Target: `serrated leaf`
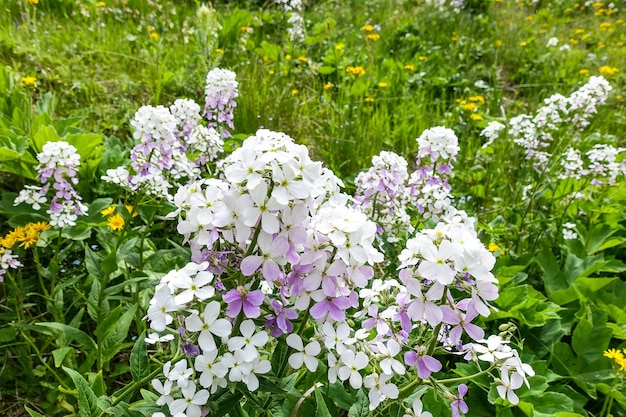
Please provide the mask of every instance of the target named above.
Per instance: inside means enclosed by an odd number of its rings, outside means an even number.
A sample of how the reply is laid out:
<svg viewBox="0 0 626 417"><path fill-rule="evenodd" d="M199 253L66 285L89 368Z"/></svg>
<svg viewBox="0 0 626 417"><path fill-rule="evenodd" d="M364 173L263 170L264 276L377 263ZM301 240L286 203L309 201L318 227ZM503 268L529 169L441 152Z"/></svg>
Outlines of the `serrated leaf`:
<svg viewBox="0 0 626 417"><path fill-rule="evenodd" d="M88 417L96 417L100 415L101 410L98 406L98 401L97 397L85 378L80 374L71 368L63 367L64 371L70 376L78 392L77 399L78 397L78 406L81 416Z"/></svg>

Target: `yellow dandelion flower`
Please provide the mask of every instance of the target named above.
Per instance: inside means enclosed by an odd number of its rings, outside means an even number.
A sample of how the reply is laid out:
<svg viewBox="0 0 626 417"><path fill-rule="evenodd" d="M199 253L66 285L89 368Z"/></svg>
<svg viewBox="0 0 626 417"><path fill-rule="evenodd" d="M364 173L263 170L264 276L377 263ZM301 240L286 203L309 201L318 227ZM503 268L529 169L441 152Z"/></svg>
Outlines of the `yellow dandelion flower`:
<svg viewBox="0 0 626 417"><path fill-rule="evenodd" d="M584 76L588 76L590 73L590 71L586 69L581 69L579 72L580 75Z"/></svg>
<svg viewBox="0 0 626 417"><path fill-rule="evenodd" d="M484 104L485 102L485 100L483 96L478 95L476 96L472 96L467 99L471 102L479 103L480 104Z"/></svg>
<svg viewBox="0 0 626 417"><path fill-rule="evenodd" d="M580 42L577 40L572 38L569 40L570 44L575 45L576 45Z"/></svg>
<svg viewBox="0 0 626 417"><path fill-rule="evenodd" d="M39 0L27 0L27 3L31 4L36 5L39 3Z"/></svg>
<svg viewBox="0 0 626 417"><path fill-rule="evenodd" d="M221 55L223 55L225 52L225 50L221 48L217 48L216 47L215 52Z"/></svg>
<svg viewBox="0 0 626 417"><path fill-rule="evenodd" d="M292 89L291 92L292 95L297 95L299 91L296 89Z"/></svg>
<svg viewBox="0 0 626 417"><path fill-rule="evenodd" d="M623 98L623 96L621 95L617 95L616 98L618 100L622 100Z"/></svg>
<svg viewBox="0 0 626 417"><path fill-rule="evenodd" d="M323 86L324 90L329 90L333 88L334 88L334 84L332 83L328 83Z"/></svg>
<svg viewBox="0 0 626 417"><path fill-rule="evenodd" d="M499 39L495 41L495 46L497 47L501 47L503 44L502 40L499 40Z"/></svg>
<svg viewBox="0 0 626 417"><path fill-rule="evenodd" d="M304 56L299 56L297 59L298 61L306 63L307 61L308 63L308 58Z"/></svg>
<svg viewBox="0 0 626 417"><path fill-rule="evenodd" d="M541 34L546 34L548 31L546 29L542 29L538 32Z"/></svg>
<svg viewBox="0 0 626 417"><path fill-rule="evenodd" d="M103 1L99 1L98 3L97 1L97 6L100 7L105 7L106 5L107 4Z"/></svg>
<svg viewBox="0 0 626 417"><path fill-rule="evenodd" d="M470 116L470 120L471 119L474 121L482 121L483 119L483 118L480 114L476 113L472 113Z"/></svg>
<svg viewBox="0 0 626 417"><path fill-rule="evenodd" d="M468 103L466 104L462 104L462 106L463 110L468 111L474 111L477 107L478 106L474 103Z"/></svg>
<svg viewBox="0 0 626 417"><path fill-rule="evenodd" d="M122 230L124 226L125 222L122 216L119 213L108 217L107 222L109 227L113 230Z"/></svg>
<svg viewBox="0 0 626 417"><path fill-rule="evenodd" d="M288 55L285 55L285 60L287 61L291 61L292 58L290 54L286 54Z"/></svg>
<svg viewBox="0 0 626 417"><path fill-rule="evenodd" d="M154 41L158 41L159 39L159 34L155 32L150 32L149 34L149 38Z"/></svg>
<svg viewBox="0 0 626 417"><path fill-rule="evenodd" d="M413 71L415 70L415 66L411 64L406 64L405 66L404 64L404 69L408 71Z"/></svg>
<svg viewBox="0 0 626 417"><path fill-rule="evenodd" d="M526 16L525 20L530 21L531 21L535 18L531 15L527 16Z"/></svg>
<svg viewBox="0 0 626 417"><path fill-rule="evenodd" d="M583 29L576 29L574 32L575 35L580 35L585 33L585 30Z"/></svg>
<svg viewBox="0 0 626 417"><path fill-rule="evenodd" d="M311 65L311 69L312 71L316 71L318 70L318 66L314 65L312 67Z"/></svg>
<svg viewBox="0 0 626 417"><path fill-rule="evenodd" d="M519 46L521 47L525 47L529 44L525 41L521 41L523 42L520 42Z"/></svg>
<svg viewBox="0 0 626 417"><path fill-rule="evenodd" d="M604 2L596 2L592 4L592 7L598 9L598 8L602 8L604 6Z"/></svg>
<svg viewBox="0 0 626 417"><path fill-rule="evenodd" d="M366 72L365 71L363 67L359 66L355 67L351 66L347 66L346 71L352 75L356 76L360 76L365 75Z"/></svg>
<svg viewBox="0 0 626 417"><path fill-rule="evenodd" d="M15 237L9 236L11 235L7 235L1 238L0 239L0 247L7 248L5 249L10 249L15 245L16 241Z"/></svg>
<svg viewBox="0 0 626 417"><path fill-rule="evenodd" d="M372 103L374 102L374 98L372 97L367 97L363 100L368 103Z"/></svg>
<svg viewBox="0 0 626 417"><path fill-rule="evenodd" d="M419 56L418 59L420 61L426 61L428 58L425 56Z"/></svg>
<svg viewBox="0 0 626 417"><path fill-rule="evenodd" d="M378 85L379 88L387 88L389 84L386 82L379 82Z"/></svg>
<svg viewBox="0 0 626 417"><path fill-rule="evenodd" d="M100 212L103 217L106 217L114 213L116 208L116 206L114 205L112 205L108 207L100 211Z"/></svg>
<svg viewBox="0 0 626 417"><path fill-rule="evenodd" d="M249 27L245 25L243 26L241 26L240 29L241 32L247 32L249 31Z"/></svg>
<svg viewBox="0 0 626 417"><path fill-rule="evenodd" d="M488 246L488 250L491 252L495 252L496 251L501 250L501 246L500 248L496 243L492 242L490 242Z"/></svg>
<svg viewBox="0 0 626 417"><path fill-rule="evenodd" d="M31 76L21 77L21 83L23 87L35 87L36 85L37 79L34 77Z"/></svg>
<svg viewBox="0 0 626 417"><path fill-rule="evenodd" d="M345 48L345 44L343 43L339 43L335 45L334 49L340 51L338 50L343 50Z"/></svg>
<svg viewBox="0 0 626 417"><path fill-rule="evenodd" d="M124 206L129 214L131 214L131 217L135 217L139 214L138 213L134 208L133 206L129 204L125 204Z"/></svg>
<svg viewBox="0 0 626 417"><path fill-rule="evenodd" d="M273 70L269 70L268 73L270 75L274 75L275 73L275 71Z"/></svg>
<svg viewBox="0 0 626 417"><path fill-rule="evenodd" d="M368 24L361 27L361 30L367 32L372 32L374 29L373 25L369 24Z"/></svg>
<svg viewBox="0 0 626 417"><path fill-rule="evenodd" d="M608 22L604 22L599 25L599 29L602 31L609 29L612 25L612 23Z"/></svg>
<svg viewBox="0 0 626 417"><path fill-rule="evenodd" d="M601 75L613 75L620 71L619 70L619 69L615 67L605 66L603 66L599 68L599 71Z"/></svg>
<svg viewBox="0 0 626 417"><path fill-rule="evenodd" d="M615 23L616 25L620 25L624 23L625 21L623 19L619 19L615 21Z"/></svg>
<svg viewBox="0 0 626 417"><path fill-rule="evenodd" d="M456 36L452 36L451 39L452 42L456 42L458 39L458 37Z"/></svg>
<svg viewBox="0 0 626 417"><path fill-rule="evenodd" d="M375 33L371 33L366 36L366 38L369 40L371 40L375 42L379 40L380 40L381 36L379 34Z"/></svg>

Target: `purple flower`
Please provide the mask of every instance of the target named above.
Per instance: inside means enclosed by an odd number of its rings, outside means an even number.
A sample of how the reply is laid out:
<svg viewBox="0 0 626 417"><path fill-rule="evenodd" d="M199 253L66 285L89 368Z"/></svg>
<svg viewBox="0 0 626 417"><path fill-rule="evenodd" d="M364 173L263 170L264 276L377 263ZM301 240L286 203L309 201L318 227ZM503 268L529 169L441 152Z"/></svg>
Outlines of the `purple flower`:
<svg viewBox="0 0 626 417"><path fill-rule="evenodd" d="M185 343L181 346L183 351L187 357L194 357L199 355L200 351L199 347L191 343Z"/></svg>
<svg viewBox="0 0 626 417"><path fill-rule="evenodd" d="M468 393L468 386L465 384L460 384L458 388L459 395L451 404L451 411L452 417L460 417L459 409L463 414L468 413L469 409L468 405L463 400L464 396Z"/></svg>
<svg viewBox="0 0 626 417"><path fill-rule="evenodd" d="M418 346L416 351L410 351L405 353L405 363L410 366L417 365L418 377L424 380L430 377L431 373L440 371L442 368L441 362L431 356L427 355L427 348L424 346Z"/></svg>
<svg viewBox="0 0 626 417"><path fill-rule="evenodd" d="M227 317L236 318L242 309L247 318L256 318L260 316L260 306L263 302L264 298L264 294L259 290L257 290L250 292L245 288L240 286L236 289L233 289L224 294L223 299L228 305L226 313Z"/></svg>

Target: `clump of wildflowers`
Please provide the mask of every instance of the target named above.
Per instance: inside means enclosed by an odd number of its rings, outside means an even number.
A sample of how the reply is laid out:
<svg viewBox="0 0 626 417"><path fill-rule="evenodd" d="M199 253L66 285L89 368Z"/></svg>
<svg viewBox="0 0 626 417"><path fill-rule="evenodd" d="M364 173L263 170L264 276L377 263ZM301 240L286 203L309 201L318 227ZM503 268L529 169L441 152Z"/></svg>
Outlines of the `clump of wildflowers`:
<svg viewBox="0 0 626 417"><path fill-rule="evenodd" d="M238 96L238 83L236 80L236 75L233 71L218 68L214 68L207 74L205 90L205 102L204 114L209 122L208 127L216 127L225 124L231 129L234 129L233 119L234 115L233 113L237 104L235 100ZM221 132L224 137L230 137L230 132L224 128Z"/></svg>
<svg viewBox="0 0 626 417"><path fill-rule="evenodd" d="M78 183L77 173L80 162L80 157L75 147L64 141L49 142L44 145L41 151L37 156L39 163L35 168L38 172L37 177L44 186L26 186L19 194L13 203L17 205L23 203L29 204L36 210L41 209L41 205L47 203L49 194L54 192L46 212L50 217L50 224L57 227L74 226L78 216L86 213L87 208L82 202L82 198L73 187Z"/></svg>
<svg viewBox="0 0 626 417"><path fill-rule="evenodd" d="M41 232L51 228L50 224L43 222L30 222L23 226L19 226L15 228L2 237L0 237L0 282L3 282L3 277L9 268L16 269L23 266L19 259L17 254L13 253L13 249L17 247L27 249L36 244L40 239Z"/></svg>
<svg viewBox="0 0 626 417"><path fill-rule="evenodd" d="M280 378L285 376L271 366L271 353L280 342L290 347L287 360L293 372L304 368L313 373L322 361L326 363L328 383L342 381L354 389L366 388L372 411L385 401L399 398L399 382L408 379L411 385L437 376L444 366L438 357L454 352L470 360L488 362L490 370L499 370L499 380L514 379L514 383L504 384L513 394L521 371L530 376L533 368L515 361L518 353L504 342L503 353L492 357L477 357L486 341L484 331L473 322L480 316L487 317L498 292L491 270L496 260L478 239L471 219L450 207L435 228L418 230L412 238L401 242L400 270L384 280L374 279L374 267L384 261L384 255L373 246L379 229L368 217L379 219L403 209L396 200L408 183L407 162L393 153L384 153L374 159L375 167L358 178L359 190L354 199L340 191L341 180L308 156L308 150L284 134L261 129L224 160L221 179L201 179L178 189L173 199L176 209L169 216L178 218L178 229L192 249L192 262L163 276L155 291L147 316L156 341L167 334L177 336L187 357L165 363L162 377L153 381L153 387L162 395L156 402L172 415L184 412L198 415L209 400L234 383L242 382L251 393L259 389L259 376L272 371ZM451 130L437 127L421 135L418 159L423 169L419 176L424 182L443 182L458 151L458 140ZM440 386L455 409L466 413L467 405L463 399L469 387L458 387L458 394ZM354 200L362 206L362 211L352 207ZM371 203L378 191L380 204ZM413 412L422 407L415 402Z"/></svg>

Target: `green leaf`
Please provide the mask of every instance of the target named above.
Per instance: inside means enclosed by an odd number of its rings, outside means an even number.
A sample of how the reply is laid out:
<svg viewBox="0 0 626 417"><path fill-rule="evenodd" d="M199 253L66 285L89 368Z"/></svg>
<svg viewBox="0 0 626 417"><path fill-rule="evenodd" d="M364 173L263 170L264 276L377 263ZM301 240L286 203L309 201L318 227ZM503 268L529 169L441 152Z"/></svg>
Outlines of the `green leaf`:
<svg viewBox="0 0 626 417"><path fill-rule="evenodd" d="M94 392L98 397L106 395L106 386L103 377L102 370L99 370L98 373L89 373L89 381L92 388Z"/></svg>
<svg viewBox="0 0 626 417"><path fill-rule="evenodd" d="M97 350L97 345L95 341L86 333L78 329L62 323L54 322L47 322L45 323L36 323L36 326L40 326L49 328L57 330L62 332L64 336L68 338L67 343L71 343L72 339L76 341L78 345L85 349L87 353Z"/></svg>
<svg viewBox="0 0 626 417"><path fill-rule="evenodd" d="M369 409L369 401L364 391L361 389L357 392L354 404L350 408L348 412L348 417L368 417L372 414Z"/></svg>
<svg viewBox="0 0 626 417"><path fill-rule="evenodd" d="M338 381L333 384L328 384L328 396L334 403L338 407L347 410L349 410L354 403L352 396L348 393L345 387Z"/></svg>
<svg viewBox="0 0 626 417"><path fill-rule="evenodd" d="M63 347L56 349L51 352L53 356L54 362L55 367L58 368L61 366L64 360L68 353L74 350L72 347Z"/></svg>
<svg viewBox="0 0 626 417"><path fill-rule="evenodd" d="M607 349L611 339L612 330L605 326L605 322L599 323L592 323L586 319L582 319L575 328L572 339L572 348L577 355L579 360L583 359L588 363L595 362L603 357L603 352Z"/></svg>
<svg viewBox="0 0 626 417"><path fill-rule="evenodd" d="M96 417L100 415L101 410L97 404L97 397L85 378L80 374L71 368L63 367L64 371L70 376L74 383L74 384L78 391L78 406L81 416L90 417Z"/></svg>
<svg viewBox="0 0 626 417"><path fill-rule="evenodd" d="M47 417L42 414L38 413L38 412L31 409L27 407L25 407L26 412L28 413L30 417Z"/></svg>
<svg viewBox="0 0 626 417"><path fill-rule="evenodd" d="M136 303L122 315L119 320L115 323L115 327L107 333L102 343L103 360L105 363L112 359L123 347L124 349L123 343L127 337L129 328L134 319L137 308Z"/></svg>
<svg viewBox="0 0 626 417"><path fill-rule="evenodd" d="M131 374L133 378L133 381L138 381L145 377L150 373L148 357L147 350L147 344L145 341L145 332L143 332L137 339L131 352L130 357L130 362Z"/></svg>
<svg viewBox="0 0 626 417"><path fill-rule="evenodd" d="M319 390L316 386L315 391L316 411L315 416L318 417L331 417L328 407L326 403L320 390Z"/></svg>

